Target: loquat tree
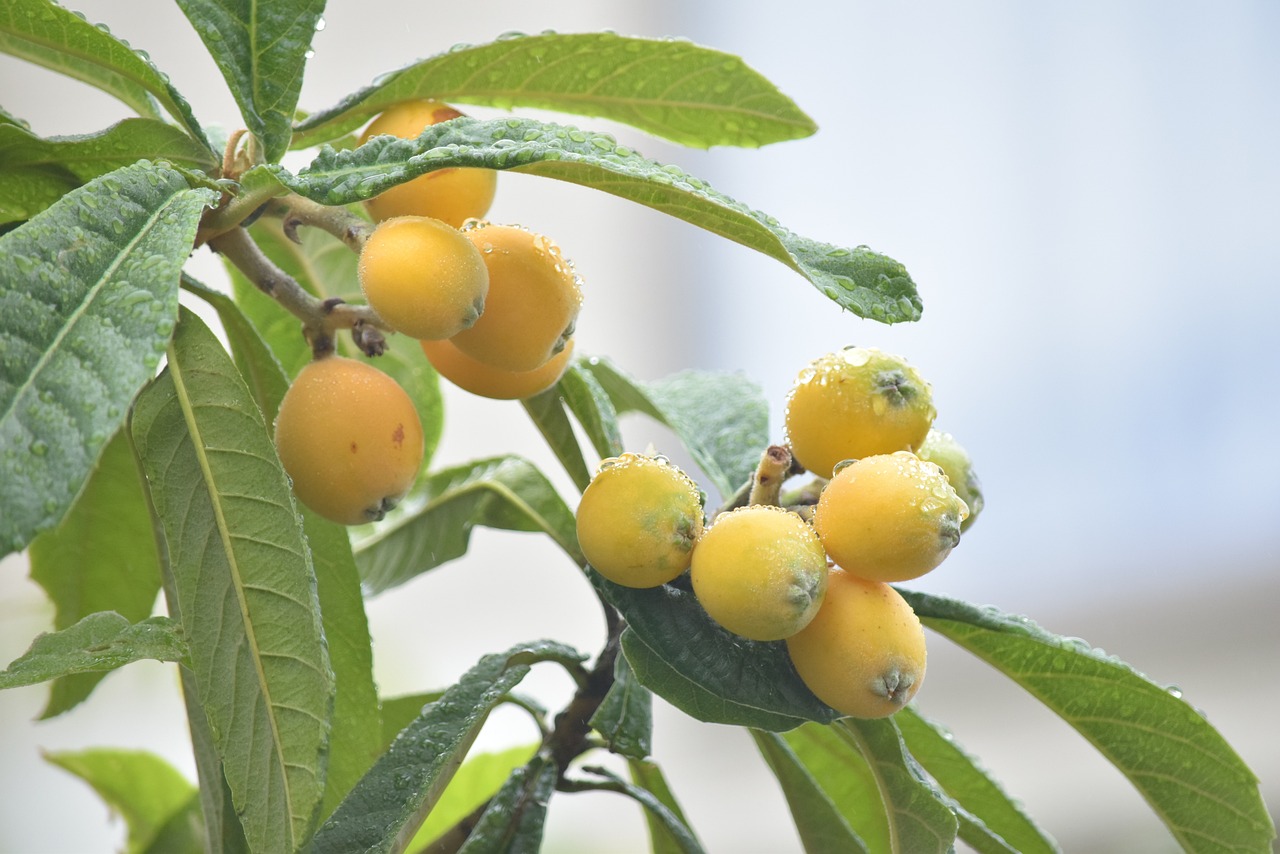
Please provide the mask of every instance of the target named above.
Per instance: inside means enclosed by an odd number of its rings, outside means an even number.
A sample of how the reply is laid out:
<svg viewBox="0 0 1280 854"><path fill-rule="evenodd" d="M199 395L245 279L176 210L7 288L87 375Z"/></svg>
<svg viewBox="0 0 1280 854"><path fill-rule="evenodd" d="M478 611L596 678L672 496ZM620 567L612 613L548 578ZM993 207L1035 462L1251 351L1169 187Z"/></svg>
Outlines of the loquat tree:
<svg viewBox="0 0 1280 854"><path fill-rule="evenodd" d="M649 160L606 134L528 117L472 118L453 105L535 109L616 121L685 147L758 146L804 137L816 129L801 109L737 57L686 42L587 33L514 36L449 50L401 68L327 109L303 113L296 104L323 0L260 7L178 0L240 106L245 128L217 135L147 56L52 0L9 0L0 15L0 50L98 87L128 105L138 116L76 137L38 137L17 117L0 112L0 538L5 554L24 550L57 611L56 627L0 673L0 688L51 682L48 716L82 704L107 672L147 658L172 663L180 677L199 780L179 797L147 799L177 773L149 753L105 763L95 751L51 757L105 792L130 823L131 852L537 851L558 792L619 792L645 812L654 852L703 850L651 751L653 693L701 722L747 728L786 796L804 850L882 852L1057 851L1057 845L943 729L908 705L925 683L925 629L977 654L1081 732L1131 780L1186 851L1268 851L1275 833L1251 771L1195 708L1118 660L1014 615L896 586L941 564L984 507L972 460L951 436L936 431L930 386L902 357L832 344L800 373L788 403L785 442L767 430L768 401L743 377L698 371L641 383L600 353L574 352L583 288L554 238L487 217L507 171L568 182L645 205L779 261L845 312L885 324L918 320L922 302L904 265L873 250L805 238L676 167ZM606 630L593 651L542 638L488 654L439 691L400 697L378 696L364 603L465 554L476 526L547 536L598 599ZM432 457L444 423L438 377L476 394L520 402L582 498L566 498L536 466L511 454L437 468ZM510 703L529 713L542 737L529 753L497 763L469 752L492 710ZM631 413L669 426L714 494L658 454L624 447L619 419ZM564 669L577 690L556 714L517 691L532 667ZM186 261L206 246L226 261L231 292L198 281ZM486 759L480 794L450 786ZM180 293L218 316L217 331L179 303ZM597 763L610 754L631 772L626 777ZM592 70L619 68L603 89Z"/></svg>

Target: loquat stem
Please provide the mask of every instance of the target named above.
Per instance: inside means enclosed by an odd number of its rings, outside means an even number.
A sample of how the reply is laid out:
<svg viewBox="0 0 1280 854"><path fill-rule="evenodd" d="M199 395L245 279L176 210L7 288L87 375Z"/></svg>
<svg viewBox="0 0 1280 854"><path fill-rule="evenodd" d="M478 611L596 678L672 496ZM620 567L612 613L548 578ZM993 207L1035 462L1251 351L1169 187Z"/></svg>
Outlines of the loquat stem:
<svg viewBox="0 0 1280 854"><path fill-rule="evenodd" d="M343 329L351 329L354 342L368 355L379 355L385 351L386 343L382 331L389 328L369 306L347 304L339 298L321 299L310 294L295 280L268 258L244 228L235 227L212 238L209 242L210 248L226 257L264 293L274 299L302 322L303 332L317 358L334 352L336 332Z"/></svg>
<svg viewBox="0 0 1280 854"><path fill-rule="evenodd" d="M358 255L373 230L374 225L339 206L325 206L294 193L278 200L272 204L272 212L280 212L282 216L282 226L285 236L298 243L297 228L303 225L319 228L337 239Z"/></svg>
<svg viewBox="0 0 1280 854"><path fill-rule="evenodd" d="M754 475L747 503L751 505L762 504L778 505L782 484L789 475L792 464L792 456L788 448L782 445L771 445L763 453Z"/></svg>

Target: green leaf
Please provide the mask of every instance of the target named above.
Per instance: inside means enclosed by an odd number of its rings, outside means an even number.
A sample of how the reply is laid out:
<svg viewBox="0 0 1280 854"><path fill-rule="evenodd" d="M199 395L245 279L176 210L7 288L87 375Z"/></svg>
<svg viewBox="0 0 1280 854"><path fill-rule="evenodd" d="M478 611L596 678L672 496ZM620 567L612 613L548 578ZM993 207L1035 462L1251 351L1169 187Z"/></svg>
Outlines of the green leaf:
<svg viewBox="0 0 1280 854"><path fill-rule="evenodd" d="M122 430L108 443L98 464L76 502L58 526L39 535L30 547L31 578L42 586L56 607L55 629L66 629L93 612L114 611L130 623L146 619L152 612L161 582L160 566L141 477L126 434ZM92 673L56 680L51 687L50 697L41 717L50 718L75 706L88 696L104 674Z"/></svg>
<svg viewBox="0 0 1280 854"><path fill-rule="evenodd" d="M675 846L674 850L687 854L701 854L704 850L699 842L681 816L671 809L663 801L648 790L623 779L604 768L596 767L584 767L583 771L604 779L602 782L586 784L585 788L616 792L631 798L645 808L647 816L657 821L666 833L667 839Z"/></svg>
<svg viewBox="0 0 1280 854"><path fill-rule="evenodd" d="M279 362L253 325L232 298L203 284L184 272L182 282L183 289L198 296L216 310L220 323L230 345L233 358L255 401L263 412L265 421L273 425L281 401L288 387L288 378Z"/></svg>
<svg viewBox="0 0 1280 854"><path fill-rule="evenodd" d="M381 699L380 704L381 730L380 753L385 751L404 728L424 712L425 707L439 699L443 692L437 691Z"/></svg>
<svg viewBox="0 0 1280 854"><path fill-rule="evenodd" d="M741 374L684 371L655 382L643 383L631 378L606 359L591 359L585 365L609 397L618 413L633 412L643 413L672 429L684 444L690 455L724 497L730 495L755 471L762 449L768 445L768 406L758 385Z"/></svg>
<svg viewBox="0 0 1280 854"><path fill-rule="evenodd" d="M359 576L346 529L302 508L305 532L313 559L325 639L334 676L334 702L325 787L320 816L327 817L371 766L381 751L381 718L373 673L371 641Z"/></svg>
<svg viewBox="0 0 1280 854"><path fill-rule="evenodd" d="M201 796L197 793L193 793L182 807L175 811L156 832L149 845L139 850L139 854L204 854L211 849L207 844L204 831Z"/></svg>
<svg viewBox="0 0 1280 854"><path fill-rule="evenodd" d="M610 751L636 760L643 760L652 752L652 697L649 691L639 683L624 655L617 655L613 668L614 680L600 705L589 721L589 725L601 735Z"/></svg>
<svg viewBox="0 0 1280 854"><path fill-rule="evenodd" d="M547 641L518 646L505 653L484 657L404 730L314 836L310 849L315 854L356 851L373 852L402 851L419 824L440 797L492 709L527 674L531 665L539 661L569 657L581 660L581 656L571 649Z"/></svg>
<svg viewBox="0 0 1280 854"><path fill-rule="evenodd" d="M191 190L175 171L143 161L90 182L18 228L0 236L0 362L0 555L24 547L37 532L54 526L67 511L109 439L121 428L129 402L153 373L172 330L180 269L190 251L201 209L213 199L206 190Z"/></svg>
<svg viewBox="0 0 1280 854"><path fill-rule="evenodd" d="M560 34L544 33L537 35L509 35L486 45L460 46L387 75L328 110L312 114L297 126L294 145L303 147L328 141L362 124L365 119L397 102L426 98L507 108L530 107L607 119L634 126L656 136L696 148L724 145L752 147L812 135L817 126L785 95L736 56L681 40L632 38L611 33Z"/></svg>
<svg viewBox="0 0 1280 854"><path fill-rule="evenodd" d="M470 754L459 768L407 848L410 851L422 851L456 825L494 797L515 771L530 762L536 753L538 744L519 746L495 753Z"/></svg>
<svg viewBox="0 0 1280 854"><path fill-rule="evenodd" d="M957 744L950 733L919 715L911 706L895 715L894 719L909 751L946 793L1014 849L1025 854L1051 854L1060 850L1054 841L1043 832L981 767ZM959 837L980 851L979 840L971 838L967 823L962 820Z"/></svg>
<svg viewBox="0 0 1280 854"><path fill-rule="evenodd" d="M2 167L0 171L0 228L25 221L51 206L67 193L82 183L75 175L65 169L57 167Z"/></svg>
<svg viewBox="0 0 1280 854"><path fill-rule="evenodd" d="M267 161L276 163L288 148L294 115L310 45L325 6L325 0L297 0L287 3L261 2L257 0L178 0L178 4L200 36L222 73L239 106L247 127L261 141Z"/></svg>
<svg viewBox="0 0 1280 854"><path fill-rule="evenodd" d="M676 167L649 160L615 142L611 136L527 119L479 120L461 118L427 127L416 140L380 136L349 152L323 148L310 166L293 175L277 166L258 167L273 174L285 187L325 205L343 205L364 200L425 173L443 168L475 167L514 171L565 181L606 192L668 214L774 258L809 280L822 294L858 316L888 323L919 320L922 307L914 283L902 265L863 246L846 248L807 239L789 231L771 217L748 208Z"/></svg>
<svg viewBox="0 0 1280 854"><path fill-rule="evenodd" d="M833 851L868 853L872 851L841 814L814 773L798 757L783 737L776 734L752 730L753 738L782 789L805 850L809 854L822 854ZM879 807L878 794L873 805ZM803 727L792 732L800 732L810 727Z"/></svg>
<svg viewBox="0 0 1280 854"><path fill-rule="evenodd" d="M751 641L728 632L708 617L691 591L670 584L648 589L630 589L611 583L592 571L591 579L603 596L620 611L629 626L622 635L622 649L641 684L698 720L778 731L790 730L808 720L830 722L838 714L814 697L795 672L783 643Z"/></svg>
<svg viewBox="0 0 1280 854"><path fill-rule="evenodd" d="M235 810L232 797L209 719L199 701L199 693L194 675L190 668L179 668L183 697L192 738L193 753L199 781L200 812L206 844L205 852L220 852L224 854L246 854L250 851L241 821ZM176 599L167 592L172 586L171 580L167 582L166 593L171 613L177 614Z"/></svg>
<svg viewBox="0 0 1280 854"><path fill-rule="evenodd" d="M490 802L460 850L458 854L536 854L540 851L548 803L555 790L559 771L555 763L547 756L538 755L525 766L515 770Z"/></svg>
<svg viewBox="0 0 1280 854"><path fill-rule="evenodd" d="M576 519L552 485L532 463L516 456L500 456L456 466L433 474L422 481L389 519L375 528L374 533L356 542L356 557L366 589L372 594L388 589L466 553L472 529L477 525L507 530L545 533L577 563L583 562L576 543Z"/></svg>
<svg viewBox="0 0 1280 854"><path fill-rule="evenodd" d="M692 835L692 829L658 765L648 760L628 759L628 768L634 784L640 788L646 790L670 811L671 815ZM682 850L680 841L671 831L665 823L651 811L645 810L645 816L649 835L652 854L678 854Z"/></svg>
<svg viewBox="0 0 1280 854"><path fill-rule="evenodd" d="M617 422L617 411L610 397L589 367L597 359L579 359L572 363L557 385L561 398L582 427L599 456L603 458L617 456L624 452L622 435Z"/></svg>
<svg viewBox="0 0 1280 854"><path fill-rule="evenodd" d="M172 619L154 616L134 625L114 611L90 614L65 630L38 635L28 650L0 673L0 689L26 686L75 674L112 670L139 660L182 661L188 654L182 631Z"/></svg>
<svg viewBox="0 0 1280 854"><path fill-rule="evenodd" d="M135 854L148 850L171 819L185 808L196 794L195 787L167 762L156 755L140 751L95 748L77 752L44 753L46 760L80 778L90 785L115 813L123 817L128 829L126 851Z"/></svg>
<svg viewBox="0 0 1280 854"><path fill-rule="evenodd" d="M1194 707L1182 700L1179 692L1159 686L1126 664L1080 641L1051 634L1025 618L904 589L902 593L925 625L956 642L1011 678L1076 729L1132 782L1187 851L1262 851L1275 839L1274 826L1259 793L1257 778L1225 740Z"/></svg>
<svg viewBox="0 0 1280 854"><path fill-rule="evenodd" d="M859 749L841 734L837 726L807 724L782 735L787 748L838 812L849 828L862 840L869 852L890 852L890 831L884 803L881 797L876 775ZM792 808L799 829L801 819ZM779 777L786 791L786 783Z"/></svg>
<svg viewBox="0 0 1280 854"><path fill-rule="evenodd" d="M194 170L212 171L220 165L209 150L178 128L155 119L131 118L122 121L102 131L93 134L43 138L14 125L0 125L0 178L6 180L10 170L25 168L63 168L82 182L145 159L164 162Z"/></svg>
<svg viewBox="0 0 1280 854"><path fill-rule="evenodd" d="M894 854L944 854L953 850L958 830L958 820L939 792L928 780L907 751L891 718L867 720L844 718L836 725L838 733L862 753L874 774L888 819L890 850Z"/></svg>
<svg viewBox="0 0 1280 854"><path fill-rule="evenodd" d="M233 799L251 849L283 852L297 849L307 840L322 797L334 687L322 631L314 570L296 506L261 413L225 350L196 316L184 310L168 354L168 368L138 397L132 421L133 437L148 478L155 510L164 526L178 605L188 640L198 702L205 708Z"/></svg>
<svg viewBox="0 0 1280 854"><path fill-rule="evenodd" d="M143 117L159 118L156 102L184 127L195 140L208 147L208 143L187 102L144 54L135 51L100 25L91 24L82 15L63 8L50 0L7 0L0 8L0 50L96 87L115 97Z"/></svg>
<svg viewBox="0 0 1280 854"><path fill-rule="evenodd" d="M553 387L538 395L521 400L521 404L579 491L585 490L591 479L591 471L588 467L557 388Z"/></svg>

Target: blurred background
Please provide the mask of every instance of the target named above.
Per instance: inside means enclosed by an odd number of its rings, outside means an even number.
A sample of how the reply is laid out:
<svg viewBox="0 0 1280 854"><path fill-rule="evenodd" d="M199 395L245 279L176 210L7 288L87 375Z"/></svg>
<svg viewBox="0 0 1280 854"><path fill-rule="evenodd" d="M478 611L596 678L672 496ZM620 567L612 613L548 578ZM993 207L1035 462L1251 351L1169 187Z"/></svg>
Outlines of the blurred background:
<svg viewBox="0 0 1280 854"><path fill-rule="evenodd" d="M1271 447L1280 413L1280 357L1274 344L1280 262L1280 5L1255 2L879 3L636 2L432 4L331 0L299 106L323 109L382 73L460 42L485 42L504 32L615 30L629 35L680 36L742 56L801 105L821 127L814 138L752 150L687 151L590 118L560 120L611 132L649 157L675 163L804 235L847 246L864 243L905 263L925 300L923 321L889 328L845 314L781 264L624 201L540 179L504 174L492 218L540 230L558 240L587 283L578 352L607 355L644 380L686 367L743 371L763 386L779 441L783 396L808 360L848 343L904 354L933 384L940 426L972 452L988 498L985 513L944 566L914 586L1028 615L1055 633L1085 637L1163 683L1177 683L1260 776L1268 804L1280 804L1280 747L1269 712L1280 703L1280 459ZM471 555L369 602L378 680L386 696L448 685L480 656L543 635L595 651L604 635L594 595L550 544L532 536L477 530ZM1070 852L1165 852L1177 846L1138 795L1081 737L985 665L932 636L928 682L918 698ZM0 693L0 852L80 852L118 849L124 832L85 785L41 760L40 752L103 746L153 749L195 778L174 668L142 662L111 675L85 705L55 720L34 723L46 696L43 686ZM744 731L695 722L657 700L655 754L709 851L780 852L801 850L781 795ZM79 0L67 3L152 55L208 125L240 126L219 74L175 5ZM93 132L127 115L107 95L0 56L0 103L43 135ZM448 419L437 465L513 450L556 470L519 406L472 398L447 388ZM612 794L557 796L545 836L547 852L632 852L647 845L639 809ZM0 561L0 666L22 653L53 616L20 555ZM476 749L495 749L535 738L525 719L499 711ZM629 446L679 454L670 437L646 421L627 422ZM536 671L525 687L557 709L573 690L557 673ZM200 251L191 266L216 282L219 263Z"/></svg>

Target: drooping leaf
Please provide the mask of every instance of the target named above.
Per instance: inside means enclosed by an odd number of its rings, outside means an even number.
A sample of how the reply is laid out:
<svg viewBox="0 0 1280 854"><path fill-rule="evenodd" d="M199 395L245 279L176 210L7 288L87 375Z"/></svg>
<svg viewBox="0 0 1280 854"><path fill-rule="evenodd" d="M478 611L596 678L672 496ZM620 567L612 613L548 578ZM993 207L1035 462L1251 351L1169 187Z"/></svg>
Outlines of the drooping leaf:
<svg viewBox="0 0 1280 854"><path fill-rule="evenodd" d="M614 666L614 681L602 702L589 721L589 725L601 735L610 751L636 760L644 760L652 752L652 695L636 678L625 656L617 655Z"/></svg>
<svg viewBox="0 0 1280 854"><path fill-rule="evenodd" d="M679 805L660 768L656 763L646 760L628 759L628 767L633 783L638 787L649 792L653 797L663 804L675 819L692 834L692 828ZM652 854L679 854L682 850L680 842L665 823L651 811L645 810L645 817L650 839L650 847Z"/></svg>
<svg viewBox="0 0 1280 854"><path fill-rule="evenodd" d="M83 17L49 0L7 0L0 8L0 51L4 52L82 81L113 95L143 117L160 118L156 102L184 127L194 139L207 147L208 143L187 102L148 58L108 32L103 26L91 24Z"/></svg>
<svg viewBox="0 0 1280 854"><path fill-rule="evenodd" d="M488 804L475 827L459 850L459 854L536 854L540 851L548 803L556 787L558 768L548 756L537 755L526 765L515 770Z"/></svg>
<svg viewBox="0 0 1280 854"><path fill-rule="evenodd" d="M455 47L448 52L412 64L349 96L333 108L309 115L296 129L294 146L303 147L327 142L360 125L369 117L398 102L424 98L505 108L528 107L607 119L634 126L656 136L696 148L725 145L752 147L808 136L817 129L812 120L775 87L736 56L681 40L633 38L610 33L559 34L546 32L538 35L509 35L489 44Z"/></svg>
<svg viewBox="0 0 1280 854"><path fill-rule="evenodd" d="M526 675L531 665L544 660L568 658L580 660L583 656L558 644L539 642L519 646L501 654L486 656L405 728L316 834L309 849L316 854L357 851L374 852L401 852L426 814L439 799L493 707Z"/></svg>
<svg viewBox="0 0 1280 854"><path fill-rule="evenodd" d="M594 783L593 787L603 791L612 791L627 796L645 808L647 816L658 822L666 833L665 838L682 854L703 854L704 850L701 844L681 816L674 811L662 800L646 789L630 782L601 767L587 767L582 770L603 779L598 783Z"/></svg>
<svg viewBox="0 0 1280 854"><path fill-rule="evenodd" d="M175 126L150 118L129 118L99 132L89 134L43 138L14 125L0 125L0 180L6 180L10 170L29 168L63 168L82 182L145 159L209 172L220 165L209 149Z"/></svg>
<svg viewBox="0 0 1280 854"><path fill-rule="evenodd" d="M1052 854L1060 849L1002 789L955 741L951 734L918 714L912 706L895 715L894 719L909 751L946 793L1014 849L1025 854ZM971 837L966 823L962 820L959 837L981 852L981 841Z"/></svg>
<svg viewBox="0 0 1280 854"><path fill-rule="evenodd" d="M247 128L261 141L268 162L277 162L287 149L292 132L291 128L310 45L325 6L325 0L297 0L287 3L271 3L254 0L178 0L178 4L199 35L221 71L238 105Z"/></svg>
<svg viewBox="0 0 1280 854"><path fill-rule="evenodd" d="M1175 691L1161 687L1119 660L1076 640L1055 635L1022 618L948 599L905 590L903 596L927 625L999 669L1074 727L1131 781L1187 851L1264 850L1275 837L1274 827L1259 792L1257 778L1215 728Z"/></svg>
<svg viewBox="0 0 1280 854"><path fill-rule="evenodd" d="M161 582L160 564L141 478L126 433L120 432L108 443L98 464L72 508L58 526L39 535L30 546L31 578L42 586L55 606L55 629L66 629L91 613L113 611L132 624L147 618L152 612ZM92 672L55 680L41 718L53 717L73 707L86 698L105 674Z"/></svg>
<svg viewBox="0 0 1280 854"><path fill-rule="evenodd" d="M554 387L531 398L520 400L521 404L579 491L585 490L591 479L591 471L586 462L557 388Z"/></svg>
<svg viewBox="0 0 1280 854"><path fill-rule="evenodd" d="M375 528L374 533L356 542L356 557L366 589L375 594L465 554L472 529L477 525L507 530L545 533L576 562L581 562L576 541L575 517L543 474L531 462L515 456L501 456L465 464L437 472L424 479L388 520Z"/></svg>
<svg viewBox="0 0 1280 854"><path fill-rule="evenodd" d="M755 471L762 450L768 443L768 406L758 385L741 374L682 371L655 382L641 383L628 376L606 359L600 358L587 362L587 367L609 396L618 412L640 412L671 428L681 440L691 456L724 497L730 495Z"/></svg>
<svg viewBox="0 0 1280 854"><path fill-rule="evenodd" d="M697 602L692 592L670 584L648 589L625 588L611 583L592 571L591 579L603 596L620 611L629 626L622 635L622 649L641 684L698 720L778 731L789 730L809 720L829 722L838 714L815 698L796 673L782 642L754 642L733 634L714 623Z"/></svg>
<svg viewBox="0 0 1280 854"><path fill-rule="evenodd" d="M847 248L804 238L789 231L771 217L745 206L676 167L649 160L603 134L527 119L479 121L463 117L429 127L416 140L380 136L349 152L324 148L310 165L295 175L277 166L264 166L246 175L269 171L285 187L324 205L343 205L364 200L425 173L443 168L475 167L514 171L565 181L606 192L668 214L767 255L796 271L827 297L858 316L888 323L918 320L922 308L914 283L902 264L862 246Z"/></svg>
<svg viewBox="0 0 1280 854"><path fill-rule="evenodd" d="M196 316L184 310L168 353L168 368L138 397L132 422L134 441L147 474L155 510L164 527L178 604L188 642L198 701L205 710L246 839L253 850L293 851L308 839L322 796L334 686L322 632L314 570L297 509L262 415L226 351Z"/></svg>
<svg viewBox="0 0 1280 854"><path fill-rule="evenodd" d="M185 808L196 794L194 786L166 761L153 754L141 751L94 748L76 752L44 753L44 759L80 778L90 785L115 813L123 818L127 827L127 854L140 854L151 848L168 823ZM181 842L170 833L170 842ZM197 840L189 837L185 840L188 844ZM175 847L168 850L177 852L184 849Z"/></svg>
<svg viewBox="0 0 1280 854"><path fill-rule="evenodd" d="M623 440L617 421L617 411L611 399L595 375L588 366L592 360L579 359L572 363L559 382L557 388L562 399L583 429L599 456L605 458L620 455L623 451Z"/></svg>
<svg viewBox="0 0 1280 854"><path fill-rule="evenodd" d="M958 830L958 820L939 791L925 776L906 749L891 718L867 720L845 718L835 725L838 733L856 747L865 758L875 777L888 821L890 849L894 854L946 854L953 849Z"/></svg>
<svg viewBox="0 0 1280 854"><path fill-rule="evenodd" d="M833 802L814 772L797 756L783 736L753 729L752 736L781 787L805 850L809 854L821 854L833 851L869 853L876 849L870 848L850 825ZM875 795L869 806L879 808L879 797ZM808 725L792 732L803 731L814 725Z"/></svg>
<svg viewBox="0 0 1280 854"><path fill-rule="evenodd" d="M538 744L530 744L516 747L494 753L469 754L453 777L406 850L414 852L422 851L492 798L515 771L530 762L537 751Z"/></svg>
<svg viewBox="0 0 1280 854"><path fill-rule="evenodd" d="M133 624L115 612L101 612L88 615L67 629L39 635L28 650L0 673L0 689L25 686L77 674L111 670L139 660L183 661L189 653L181 629L174 621L166 617L153 617Z"/></svg>
<svg viewBox="0 0 1280 854"><path fill-rule="evenodd" d="M877 853L890 851L890 832L886 811L875 773L858 747L842 736L837 726L807 724L782 735L787 748L849 827L862 840L868 851ZM799 829L802 818L792 809ZM787 783L780 778L785 792Z"/></svg>
<svg viewBox="0 0 1280 854"><path fill-rule="evenodd" d="M206 190L191 190L176 171L142 162L91 181L13 231L0 236L0 325L0 483L0 554L24 547L35 534L56 524L68 509L110 437L120 430L129 402L154 371L173 326L180 269L190 251L200 211L212 198Z"/></svg>

